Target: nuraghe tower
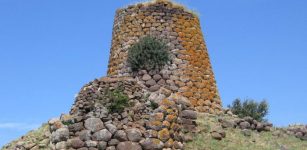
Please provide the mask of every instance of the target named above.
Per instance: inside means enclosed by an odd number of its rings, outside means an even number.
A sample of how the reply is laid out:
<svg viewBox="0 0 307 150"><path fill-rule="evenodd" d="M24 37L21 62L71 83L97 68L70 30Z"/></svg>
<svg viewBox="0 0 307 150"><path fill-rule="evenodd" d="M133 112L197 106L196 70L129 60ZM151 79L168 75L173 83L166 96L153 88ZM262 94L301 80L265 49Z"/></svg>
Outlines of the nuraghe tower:
<svg viewBox="0 0 307 150"><path fill-rule="evenodd" d="M143 150L184 149L184 144L192 139L185 135L198 132L196 122L197 112L208 112L213 114L221 112L221 104L208 54L201 30L198 17L181 7L165 0L139 4L120 9L116 13L113 30L113 37L107 77L96 79L83 86L78 94L69 114L50 120L43 128L46 133L34 141L5 146L10 150L32 150L41 149L64 150ZM146 71L142 70L137 73L132 73L127 64L127 49L145 35L157 36L170 46L171 61L160 70ZM111 106L119 106L115 101L119 99L113 94L120 88L120 93L127 103L120 111L115 112ZM152 101L156 102L157 106L151 105Z"/></svg>
<svg viewBox="0 0 307 150"><path fill-rule="evenodd" d="M201 29L199 18L195 15L181 6L168 2L163 1L161 2L134 5L123 9L119 9L116 13L113 29L113 36L108 69L108 76L115 76L119 77L132 75L126 62L129 47L136 42L142 37L148 35L156 36L168 43L171 50L172 60L170 64L163 69L160 73L161 76L167 76L160 82L160 86L172 90L172 92L180 94L188 98L197 111L214 113L221 111L221 103L207 49ZM151 74L153 77L157 72Z"/></svg>

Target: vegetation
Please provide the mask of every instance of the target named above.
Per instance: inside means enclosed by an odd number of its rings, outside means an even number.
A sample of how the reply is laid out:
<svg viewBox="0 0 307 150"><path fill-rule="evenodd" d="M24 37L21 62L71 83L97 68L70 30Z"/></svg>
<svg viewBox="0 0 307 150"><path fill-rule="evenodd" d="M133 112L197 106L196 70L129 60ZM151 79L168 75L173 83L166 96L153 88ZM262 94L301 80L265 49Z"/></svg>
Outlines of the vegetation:
<svg viewBox="0 0 307 150"><path fill-rule="evenodd" d="M153 101L150 101L150 107L154 110L158 108L159 106L159 104Z"/></svg>
<svg viewBox="0 0 307 150"><path fill-rule="evenodd" d="M141 69L148 70L157 69L162 67L170 60L169 55L168 48L165 43L158 39L154 37L150 36L146 36L146 37L140 39L140 41L131 46L128 51L128 63L132 70L134 71L143 70Z"/></svg>
<svg viewBox="0 0 307 150"><path fill-rule="evenodd" d="M123 93L124 92L118 89L114 89L116 90L110 91L108 93L108 97L110 101L110 105L108 107L109 111L113 113L118 112L116 113L121 113L124 109L125 107L129 106L128 99L129 101L129 99L127 95Z"/></svg>
<svg viewBox="0 0 307 150"><path fill-rule="evenodd" d="M185 149L190 150L282 150L280 149L287 150L285 149L294 150L306 150L307 142L299 139L293 136L282 133L280 129L274 128L269 132L263 132L251 131L251 136L244 136L241 129L235 128L228 128L223 130L226 132L226 137L220 141L213 139L210 134L210 131L220 125L218 119L223 116L218 116L207 114L199 114L197 122L199 128L201 132L193 136L193 141L187 143ZM278 136L275 135L278 131L282 134ZM227 115L222 117L228 117Z"/></svg>
<svg viewBox="0 0 307 150"><path fill-rule="evenodd" d="M228 106L232 112L242 118L245 117L249 116L258 121L267 121L263 118L268 114L268 110L269 108L268 104L265 99L259 103L252 99L247 99L243 101L243 104L240 99L237 99L233 101L232 105L230 105Z"/></svg>

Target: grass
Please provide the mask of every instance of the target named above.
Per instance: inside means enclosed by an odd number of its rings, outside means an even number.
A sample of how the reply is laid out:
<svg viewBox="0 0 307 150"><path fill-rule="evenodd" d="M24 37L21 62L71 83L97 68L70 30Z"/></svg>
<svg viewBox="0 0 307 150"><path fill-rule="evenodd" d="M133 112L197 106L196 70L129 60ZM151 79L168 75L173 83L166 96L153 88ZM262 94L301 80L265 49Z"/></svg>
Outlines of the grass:
<svg viewBox="0 0 307 150"><path fill-rule="evenodd" d="M212 139L210 133L211 129L217 126L219 126L218 117L216 116L205 114L200 114L198 118L198 124L201 132L195 136L192 142L187 143L186 149L191 150L279 150L283 147L292 150L307 150L307 141L301 141L300 139L284 134L281 136L274 136L273 133L280 129L274 129L270 132L263 132L259 133L253 130L251 137L247 137L242 134L240 129L235 129L233 128L229 129L225 129L226 134L226 138L225 138L220 141Z"/></svg>

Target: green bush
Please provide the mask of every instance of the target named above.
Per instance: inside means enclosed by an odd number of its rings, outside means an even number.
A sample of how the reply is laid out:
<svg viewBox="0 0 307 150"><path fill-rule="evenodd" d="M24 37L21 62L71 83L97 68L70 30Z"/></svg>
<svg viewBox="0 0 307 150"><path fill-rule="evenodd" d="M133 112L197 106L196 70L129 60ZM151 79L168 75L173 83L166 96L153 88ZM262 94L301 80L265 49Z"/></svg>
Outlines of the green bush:
<svg viewBox="0 0 307 150"><path fill-rule="evenodd" d="M127 58L128 63L132 70L132 71L145 70L159 69L162 67L170 60L169 55L168 48L165 43L158 39L154 37L150 36L145 36L147 37L142 38L136 43L129 48L128 53L128 60Z"/></svg>
<svg viewBox="0 0 307 150"><path fill-rule="evenodd" d="M121 90L116 89L112 91L109 91L108 93L108 97L110 101L110 104L108 108L110 112L115 113L115 112L120 113L123 111L125 107L129 106L128 100L129 100L128 96L121 91Z"/></svg>
<svg viewBox="0 0 307 150"><path fill-rule="evenodd" d="M245 117L249 116L258 121L266 121L264 118L268 113L269 106L266 100L264 100L260 102L256 102L255 100L251 99L247 99L242 102L241 101L240 99L237 99L233 101L232 105L229 105L228 108L235 114L242 118Z"/></svg>

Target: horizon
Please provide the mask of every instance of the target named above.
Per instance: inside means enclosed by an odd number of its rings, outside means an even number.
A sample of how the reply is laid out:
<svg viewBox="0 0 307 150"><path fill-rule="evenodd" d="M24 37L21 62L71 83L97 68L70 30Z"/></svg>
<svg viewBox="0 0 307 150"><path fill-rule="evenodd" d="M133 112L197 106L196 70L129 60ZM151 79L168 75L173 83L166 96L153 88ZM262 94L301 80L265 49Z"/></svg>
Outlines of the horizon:
<svg viewBox="0 0 307 150"><path fill-rule="evenodd" d="M59 117L61 113L68 113L74 101L74 97L83 85L95 79L106 75L111 43L113 21L116 9L137 2L133 0L126 0L118 2L103 2L96 0L90 3L69 0L64 2L59 0L49 1L30 0L26 2L13 0L0 0L0 15L1 19L0 30L0 54L1 79L0 98L2 103L0 111L3 115L0 119L0 147L14 139L18 138L27 132L38 127L52 118ZM225 109L235 98L261 100L266 99L270 107L267 119L276 126L284 126L297 123L307 124L307 115L305 111L307 92L307 70L307 59L303 56L307 56L307 33L306 29L307 23L307 2L302 0L294 1L281 1L273 0L269 2L261 0L250 2L240 0L216 2L212 0L197 2L190 0L177 1L198 13L218 88Z"/></svg>

